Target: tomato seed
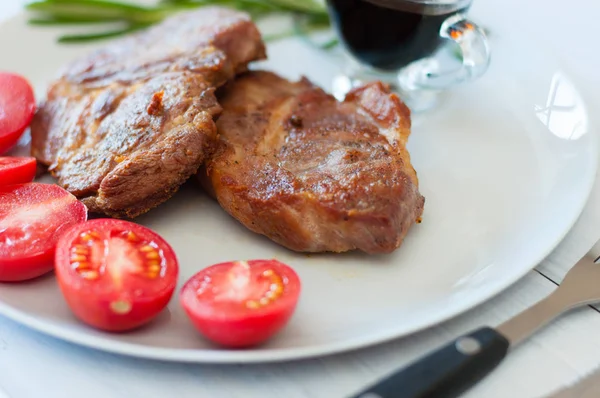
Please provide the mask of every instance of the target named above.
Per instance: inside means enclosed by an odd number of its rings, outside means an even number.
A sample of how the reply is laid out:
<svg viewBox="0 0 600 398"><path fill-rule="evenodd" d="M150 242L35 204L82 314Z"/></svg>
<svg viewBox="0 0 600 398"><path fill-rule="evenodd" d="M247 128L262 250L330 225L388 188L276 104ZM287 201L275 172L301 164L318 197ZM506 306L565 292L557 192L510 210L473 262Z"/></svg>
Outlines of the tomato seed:
<svg viewBox="0 0 600 398"><path fill-rule="evenodd" d="M71 256L71 262L81 262L87 260L87 257L83 255L75 254Z"/></svg>
<svg viewBox="0 0 600 398"><path fill-rule="evenodd" d="M129 301L121 300L119 301L111 302L110 305L111 310L115 313L121 315L129 313L131 311L132 307L131 303Z"/></svg>
<svg viewBox="0 0 600 398"><path fill-rule="evenodd" d="M95 232L85 232L81 234L80 233L80 238L86 242L90 241L94 239L98 239L99 237L99 235Z"/></svg>
<svg viewBox="0 0 600 398"><path fill-rule="evenodd" d="M161 269L160 265L155 265L153 264L149 266L149 271L153 273L159 273Z"/></svg>
<svg viewBox="0 0 600 398"><path fill-rule="evenodd" d="M87 255L89 252L88 248L86 246L79 244L77 245L75 245L72 249L72 253L78 254L81 255Z"/></svg>
<svg viewBox="0 0 600 398"><path fill-rule="evenodd" d="M90 280L94 280L98 278L99 277L99 273L98 272L94 270L89 270L91 271L85 271L81 273L81 276L86 279Z"/></svg>
<svg viewBox="0 0 600 398"><path fill-rule="evenodd" d="M140 249L141 252L151 252L155 251L155 248L149 245L144 245L146 246L142 246Z"/></svg>
<svg viewBox="0 0 600 398"><path fill-rule="evenodd" d="M148 259L152 260L156 260L160 258L159 254L155 251L151 252L148 252L146 256Z"/></svg>
<svg viewBox="0 0 600 398"><path fill-rule="evenodd" d="M257 309L261 306L255 301L251 300L246 302L246 307L250 309Z"/></svg>
<svg viewBox="0 0 600 398"><path fill-rule="evenodd" d="M86 269L90 267L90 264L87 262L73 262L72 265L73 268L78 270L82 270Z"/></svg>

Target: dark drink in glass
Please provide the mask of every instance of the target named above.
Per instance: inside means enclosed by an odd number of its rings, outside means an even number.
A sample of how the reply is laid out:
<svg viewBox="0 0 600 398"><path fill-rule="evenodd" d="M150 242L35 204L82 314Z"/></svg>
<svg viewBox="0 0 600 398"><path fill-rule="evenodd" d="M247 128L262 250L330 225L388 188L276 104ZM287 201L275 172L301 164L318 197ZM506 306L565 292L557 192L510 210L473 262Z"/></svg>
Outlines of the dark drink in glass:
<svg viewBox="0 0 600 398"><path fill-rule="evenodd" d="M396 91L412 111L428 110L435 106L440 92L449 88L476 80L484 74L488 68L491 57L489 42L484 31L466 15L473 0L326 0L332 24L351 59L342 64L341 72L332 81L333 94L341 101L352 88L374 80L383 81ZM450 51L437 51L443 49L451 49L444 45L452 43L455 47Z"/></svg>
<svg viewBox="0 0 600 398"><path fill-rule="evenodd" d="M327 0L332 21L345 47L357 60L374 68L382 70L397 70L415 61L430 55L438 49L443 41L440 31L444 22L454 15L465 12L470 5L470 1L441 1L419 2L403 0Z"/></svg>

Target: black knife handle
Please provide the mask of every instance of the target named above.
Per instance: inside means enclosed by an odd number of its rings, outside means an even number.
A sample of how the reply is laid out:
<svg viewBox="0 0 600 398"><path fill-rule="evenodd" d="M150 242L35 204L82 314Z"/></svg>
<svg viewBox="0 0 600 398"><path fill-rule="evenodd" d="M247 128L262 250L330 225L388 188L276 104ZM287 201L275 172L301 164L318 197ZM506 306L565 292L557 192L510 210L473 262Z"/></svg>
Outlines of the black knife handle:
<svg viewBox="0 0 600 398"><path fill-rule="evenodd" d="M484 327L457 339L447 345L380 381L351 398L455 398L482 379L500 363L508 352L509 342L503 335L491 328Z"/></svg>

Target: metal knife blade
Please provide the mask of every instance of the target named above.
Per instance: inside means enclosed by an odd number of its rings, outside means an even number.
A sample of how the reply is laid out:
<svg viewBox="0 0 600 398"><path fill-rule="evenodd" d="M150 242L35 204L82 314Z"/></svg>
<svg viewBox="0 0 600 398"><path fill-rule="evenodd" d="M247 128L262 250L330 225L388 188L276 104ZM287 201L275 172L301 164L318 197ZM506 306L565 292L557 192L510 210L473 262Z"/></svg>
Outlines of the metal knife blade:
<svg viewBox="0 0 600 398"><path fill-rule="evenodd" d="M587 296L582 298L580 294L582 286L581 281L593 280L597 280L598 276L597 271L600 264L595 264L600 254L600 240L594 245L567 274L561 283L558 289L541 301L521 313L498 326L496 330L510 341L512 349L533 334L536 330L541 328L565 310L565 303L588 304L599 301L599 294L592 294L591 300L586 300ZM577 272L587 266L585 273ZM597 290L592 293L598 293ZM573 277L577 277L576 281Z"/></svg>

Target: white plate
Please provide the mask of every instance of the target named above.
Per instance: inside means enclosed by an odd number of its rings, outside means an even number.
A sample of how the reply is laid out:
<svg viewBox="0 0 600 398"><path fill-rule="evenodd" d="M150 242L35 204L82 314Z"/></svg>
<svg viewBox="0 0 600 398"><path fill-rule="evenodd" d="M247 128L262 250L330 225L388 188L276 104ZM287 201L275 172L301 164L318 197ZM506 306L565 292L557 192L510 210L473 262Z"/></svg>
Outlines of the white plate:
<svg viewBox="0 0 600 398"><path fill-rule="evenodd" d="M429 327L478 305L517 281L548 255L574 224L590 193L597 165L597 136L591 133L584 104L555 61L524 42L499 36L494 39L494 56L490 71L482 80L451 92L440 109L426 117L416 117L409 146L426 201L423 224L413 227L402 248L390 256L371 256L356 254L306 256L292 253L243 228L193 184L186 187L176 197L137 221L158 231L175 247L182 266L180 284L201 268L225 260L275 257L295 267L303 282L304 291L297 311L288 327L265 346L249 350L227 350L214 347L196 333L179 306L177 295L156 322L141 330L127 334L114 335L95 331L76 321L63 302L52 275L33 282L0 286L0 313L44 333L79 344L121 354L165 360L197 362L251 362L288 360L334 353L378 343ZM0 26L0 69L17 71L32 79L40 96L48 82L65 62L85 51L83 47L56 46L51 30L26 28L23 16ZM328 89L338 64L296 39L270 45L270 60L263 65L294 79L302 73Z"/></svg>

